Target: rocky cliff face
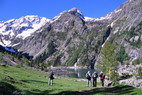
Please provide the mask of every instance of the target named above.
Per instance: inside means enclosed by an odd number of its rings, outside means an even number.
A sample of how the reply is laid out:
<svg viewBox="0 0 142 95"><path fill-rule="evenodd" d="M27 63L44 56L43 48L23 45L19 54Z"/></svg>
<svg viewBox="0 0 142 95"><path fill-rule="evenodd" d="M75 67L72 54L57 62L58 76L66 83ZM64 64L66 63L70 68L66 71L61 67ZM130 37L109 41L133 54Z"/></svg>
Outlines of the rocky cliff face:
<svg viewBox="0 0 142 95"><path fill-rule="evenodd" d="M140 0L128 0L128 1L118 8L118 9L111 13L112 17L111 23L112 33L111 38L110 36L110 41L111 41L116 44L117 44L116 49L116 51L120 51L119 50L121 46L125 48L125 50L129 57L130 57L128 62L131 63L136 60L142 58L141 53L141 43L142 39L141 34L142 16L142 9L141 4L142 6L142 1Z"/></svg>
<svg viewBox="0 0 142 95"><path fill-rule="evenodd" d="M9 45L34 57L32 59L37 59L44 63L51 65L88 65L93 67L95 63L98 64L104 54L103 53L108 45L109 42L114 48L113 52L116 57L116 61L120 64L128 63L133 64L137 60L142 58L141 53L142 51L141 44L142 36L141 38L142 16L141 18L142 12L142 0L128 0L124 4L114 11L104 17L98 18L92 18L84 17L82 13L75 8L61 13L54 18L50 20L45 18L35 17L24 17L17 20L13 20L5 22L0 22L1 45ZM28 35L26 37L25 35L28 31Z"/></svg>
<svg viewBox="0 0 142 95"><path fill-rule="evenodd" d="M46 24L50 22L50 20L46 18L42 17L37 17L39 16L30 15L32 16L28 16L22 17L18 19L14 19L7 21L0 22L0 45L7 46L14 46L18 44L23 43L21 41L28 37L29 35L30 37L33 33L37 32L41 32L37 30L39 29L45 25Z"/></svg>
<svg viewBox="0 0 142 95"><path fill-rule="evenodd" d="M102 20L100 19L96 21L86 21L86 20L79 10L78 10L75 8L72 9L67 11L65 11L58 16L53 19L50 24L48 24L41 28L41 32L37 33L35 33L31 36L26 38L23 42L24 44L18 49L21 51L27 52L32 56L34 56L34 59L38 58L43 59L40 61L47 63L51 63L54 65L72 65L76 64L80 65L85 64L83 65L88 65L92 63L96 55L98 55L102 44L104 43L106 39L109 35L107 37L106 35L108 31L109 27L107 24L107 18L105 22L105 19Z"/></svg>
<svg viewBox="0 0 142 95"><path fill-rule="evenodd" d="M125 83L132 86L142 88L141 80L142 66L141 67L142 62L142 58L141 54L142 48L142 34L141 36L142 28L142 9L141 4L142 6L142 1L140 0L129 0L126 2L116 10L114 12L110 13L111 17L110 23L111 29L111 33L110 35L103 45L97 59L96 66L100 68L105 72L107 73L110 69L111 70L115 73L116 70L121 78L120 84L121 83Z"/></svg>
<svg viewBox="0 0 142 95"><path fill-rule="evenodd" d="M23 53L27 53L31 56L33 56L33 59L37 62L55 66L59 65L67 66L71 65L72 66L88 66L92 68L94 67L94 65L98 67L105 72L109 70L118 70L118 72L121 77L126 79L119 82L124 82L128 84L127 80L132 80L135 87L139 86L138 83L134 83L137 81L133 77L137 74L139 79L141 77L142 67L142 25L142 0L129 0L126 2L117 9L112 12L104 17L98 18L92 18L84 17L82 13L78 9L74 8L70 10L62 12L57 16L52 19L48 19L35 16L29 16L23 17L19 19L15 19L5 22L0 22L0 45L7 46L11 46L15 48L19 51L23 51ZM131 79L127 79L125 77L129 78Z"/></svg>

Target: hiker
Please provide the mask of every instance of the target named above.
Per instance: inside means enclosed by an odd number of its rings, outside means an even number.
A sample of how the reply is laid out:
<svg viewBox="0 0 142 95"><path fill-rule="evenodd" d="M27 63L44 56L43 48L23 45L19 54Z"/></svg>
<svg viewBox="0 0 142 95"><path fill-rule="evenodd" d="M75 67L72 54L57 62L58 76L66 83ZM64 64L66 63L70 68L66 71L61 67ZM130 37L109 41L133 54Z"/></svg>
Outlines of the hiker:
<svg viewBox="0 0 142 95"><path fill-rule="evenodd" d="M108 87L112 86L112 84L113 82L109 80L108 79L107 86Z"/></svg>
<svg viewBox="0 0 142 95"><path fill-rule="evenodd" d="M105 76L102 71L100 74L100 79L102 87L104 87L104 82Z"/></svg>
<svg viewBox="0 0 142 95"><path fill-rule="evenodd" d="M91 87L91 75L89 70L86 74L87 82L88 87L89 87L89 83Z"/></svg>
<svg viewBox="0 0 142 95"><path fill-rule="evenodd" d="M48 84L49 85L53 85L54 74L52 70L49 75Z"/></svg>
<svg viewBox="0 0 142 95"><path fill-rule="evenodd" d="M95 72L92 74L93 82L93 87L96 87L97 86L97 82L98 74L99 73Z"/></svg>

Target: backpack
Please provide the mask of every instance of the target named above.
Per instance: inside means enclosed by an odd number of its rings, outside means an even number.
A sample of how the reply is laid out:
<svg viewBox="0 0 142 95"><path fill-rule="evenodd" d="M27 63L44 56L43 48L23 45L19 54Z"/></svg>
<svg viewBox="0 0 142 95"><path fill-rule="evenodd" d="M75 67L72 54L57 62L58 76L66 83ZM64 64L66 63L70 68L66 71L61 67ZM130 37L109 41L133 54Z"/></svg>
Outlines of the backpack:
<svg viewBox="0 0 142 95"><path fill-rule="evenodd" d="M89 74L87 72L86 77L88 79L90 79L91 78Z"/></svg>
<svg viewBox="0 0 142 95"><path fill-rule="evenodd" d="M98 74L94 74L93 77L96 78L98 77Z"/></svg>
<svg viewBox="0 0 142 95"><path fill-rule="evenodd" d="M54 75L53 77L54 73L50 73L49 77L50 79L54 79Z"/></svg>
<svg viewBox="0 0 142 95"><path fill-rule="evenodd" d="M105 79L105 75L103 74L102 73L101 79Z"/></svg>

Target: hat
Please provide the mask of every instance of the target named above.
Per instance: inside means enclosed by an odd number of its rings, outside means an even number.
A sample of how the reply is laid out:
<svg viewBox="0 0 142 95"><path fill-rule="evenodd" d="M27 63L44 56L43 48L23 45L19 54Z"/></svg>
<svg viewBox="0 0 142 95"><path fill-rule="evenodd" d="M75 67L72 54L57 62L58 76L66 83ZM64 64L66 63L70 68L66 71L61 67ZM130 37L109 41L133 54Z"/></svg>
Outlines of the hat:
<svg viewBox="0 0 142 95"><path fill-rule="evenodd" d="M97 73L95 70L94 73Z"/></svg>

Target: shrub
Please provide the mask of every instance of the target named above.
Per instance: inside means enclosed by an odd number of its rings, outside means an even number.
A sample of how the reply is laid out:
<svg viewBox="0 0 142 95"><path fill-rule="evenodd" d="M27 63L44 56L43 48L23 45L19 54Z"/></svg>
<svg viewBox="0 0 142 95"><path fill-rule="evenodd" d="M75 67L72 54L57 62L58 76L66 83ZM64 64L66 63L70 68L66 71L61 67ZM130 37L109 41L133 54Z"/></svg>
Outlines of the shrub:
<svg viewBox="0 0 142 95"><path fill-rule="evenodd" d="M78 58L79 58L81 52L83 52L84 48L83 49L83 45L81 45L76 49L74 49L70 52L69 50L70 54L70 59L65 63L68 65L74 65L74 63L76 63Z"/></svg>
<svg viewBox="0 0 142 95"><path fill-rule="evenodd" d="M133 60L132 65L138 65L142 63L142 59L138 59L134 61Z"/></svg>
<svg viewBox="0 0 142 95"><path fill-rule="evenodd" d="M122 80L127 79L132 77L133 76L127 73L123 74L120 78L120 80Z"/></svg>
<svg viewBox="0 0 142 95"><path fill-rule="evenodd" d="M140 68L137 68L137 72L136 77L138 79L142 79L142 67L138 67Z"/></svg>
<svg viewBox="0 0 142 95"><path fill-rule="evenodd" d="M3 56L1 52L0 53L0 64L4 63L3 62Z"/></svg>
<svg viewBox="0 0 142 95"><path fill-rule="evenodd" d="M122 63L127 60L129 59L129 57L127 53L125 52L125 48L121 46L117 56L117 60L121 63Z"/></svg>
<svg viewBox="0 0 142 95"><path fill-rule="evenodd" d="M119 76L116 70L113 70L111 76L111 80L113 81L113 85L117 85L119 82Z"/></svg>
<svg viewBox="0 0 142 95"><path fill-rule="evenodd" d="M67 35L67 33L65 32L58 32L57 34L57 38L60 40L65 40Z"/></svg>
<svg viewBox="0 0 142 95"><path fill-rule="evenodd" d="M125 37L125 40L133 46L139 48L141 47L142 43L142 42L139 35L141 34L141 29L138 25L137 27L133 27L128 31L129 30L124 31L124 34L128 37ZM130 41L131 37L132 38L136 36L139 36L139 39L136 41Z"/></svg>
<svg viewBox="0 0 142 95"><path fill-rule="evenodd" d="M104 47L103 47L101 51L99 60L97 66L99 68L104 72L105 72L109 71L112 67L116 67L118 64L117 57L117 53L116 55L115 48L116 50L115 44L113 44L108 41L109 42L106 42Z"/></svg>
<svg viewBox="0 0 142 95"><path fill-rule="evenodd" d="M64 54L65 53L62 53L58 55L54 61L53 66L57 66L61 65L61 59Z"/></svg>

